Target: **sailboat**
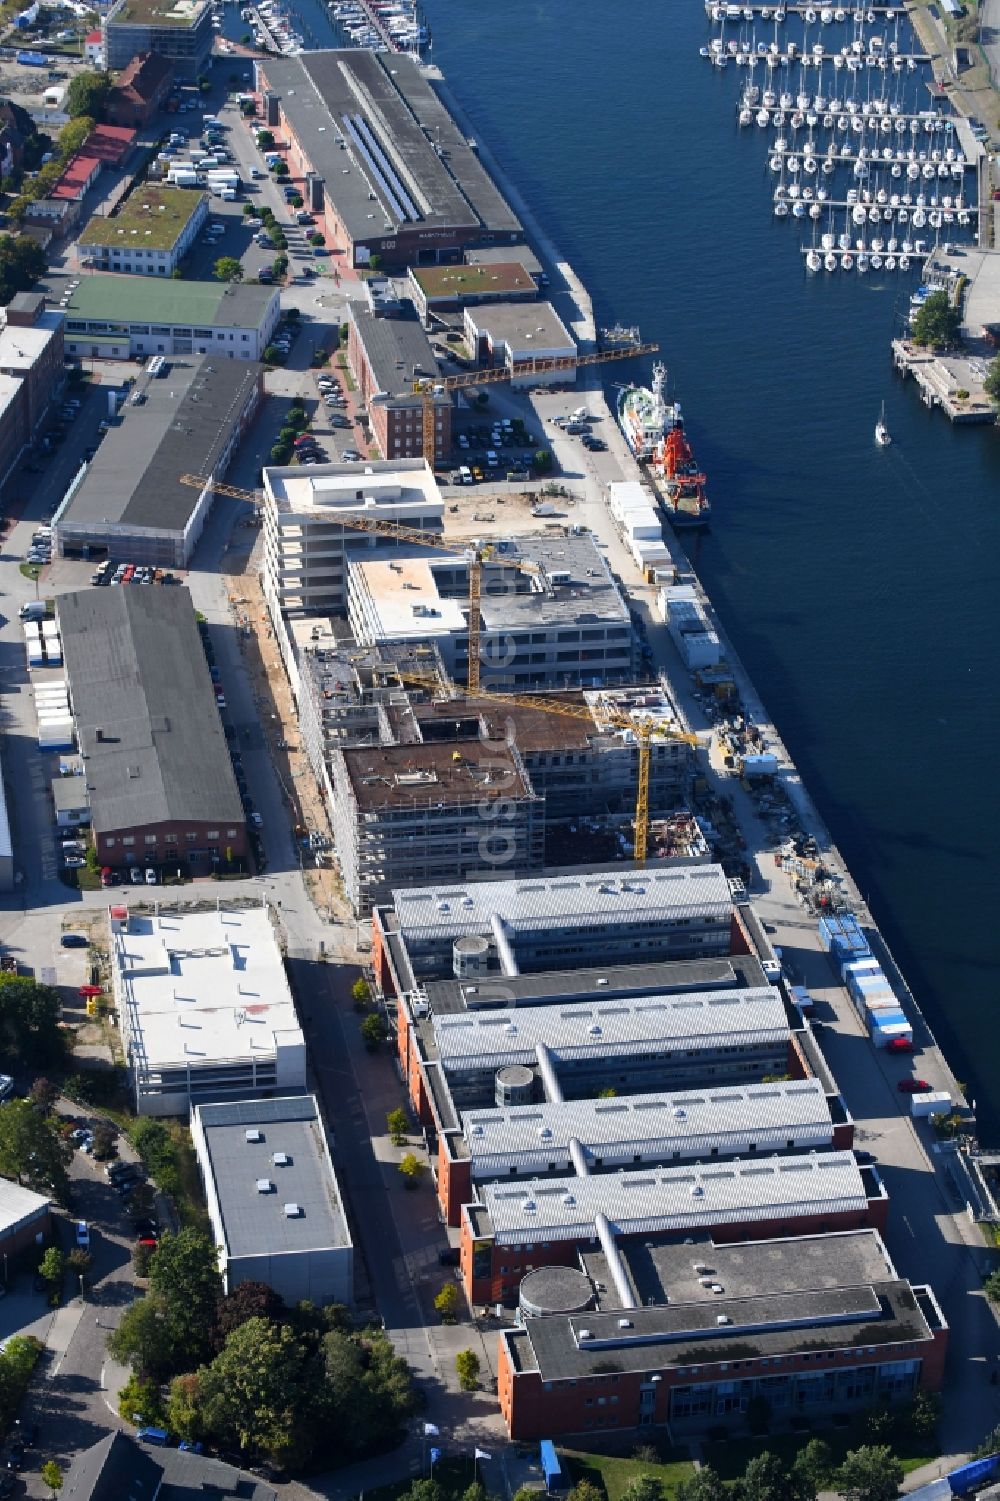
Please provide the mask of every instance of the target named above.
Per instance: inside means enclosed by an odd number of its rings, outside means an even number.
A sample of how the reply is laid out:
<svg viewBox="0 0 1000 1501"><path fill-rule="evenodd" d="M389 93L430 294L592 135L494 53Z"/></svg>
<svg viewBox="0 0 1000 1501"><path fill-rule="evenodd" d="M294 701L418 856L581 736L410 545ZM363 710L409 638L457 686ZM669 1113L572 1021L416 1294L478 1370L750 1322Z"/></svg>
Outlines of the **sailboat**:
<svg viewBox="0 0 1000 1501"><path fill-rule="evenodd" d="M875 441L878 446L882 447L889 446L892 442L892 438L887 427L885 419L884 401L881 406L880 415L875 427Z"/></svg>

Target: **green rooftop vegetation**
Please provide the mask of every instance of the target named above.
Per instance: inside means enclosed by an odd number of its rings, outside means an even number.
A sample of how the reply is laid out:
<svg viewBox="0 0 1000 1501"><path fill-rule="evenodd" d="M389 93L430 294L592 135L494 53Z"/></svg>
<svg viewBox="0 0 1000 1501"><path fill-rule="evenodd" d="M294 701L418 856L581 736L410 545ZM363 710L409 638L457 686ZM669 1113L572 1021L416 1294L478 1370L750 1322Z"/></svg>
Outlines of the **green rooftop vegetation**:
<svg viewBox="0 0 1000 1501"><path fill-rule="evenodd" d="M124 4L110 19L111 23L147 25L152 26L192 26L206 7L207 0L125 0Z"/></svg>
<svg viewBox="0 0 1000 1501"><path fill-rule="evenodd" d="M113 217L92 219L80 239L80 245L167 250L173 246L197 208L203 196L200 191L181 188L160 188L140 184Z"/></svg>
<svg viewBox="0 0 1000 1501"><path fill-rule="evenodd" d="M536 283L514 255L511 262L477 265L447 265L413 268L411 273L425 295L432 298L445 297L461 298L466 296L487 294L499 296L517 291L531 291Z"/></svg>

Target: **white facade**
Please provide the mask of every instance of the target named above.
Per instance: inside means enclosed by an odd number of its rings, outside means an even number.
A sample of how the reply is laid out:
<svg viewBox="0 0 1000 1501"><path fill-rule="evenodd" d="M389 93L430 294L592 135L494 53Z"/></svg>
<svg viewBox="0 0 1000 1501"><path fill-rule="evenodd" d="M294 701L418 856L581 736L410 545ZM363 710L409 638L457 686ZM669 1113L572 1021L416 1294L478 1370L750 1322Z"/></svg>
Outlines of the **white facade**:
<svg viewBox="0 0 1000 1501"><path fill-rule="evenodd" d="M160 907L151 915L132 913L125 907L111 909L109 945L113 992L137 1110L140 1115L187 1115L192 1105L303 1091L306 1085L306 1050L279 949L266 906L190 913Z"/></svg>
<svg viewBox="0 0 1000 1501"><path fill-rule="evenodd" d="M689 670L715 666L722 660L722 650L720 640L709 622L693 587L689 585L676 585L659 590L660 609L668 627L668 631Z"/></svg>
<svg viewBox="0 0 1000 1501"><path fill-rule="evenodd" d="M486 357L493 365L505 365L512 373L511 386L573 383L576 379L576 366L546 372L531 368L534 362L552 359L575 359L577 348L569 332L550 303L507 302L466 308L464 314L464 333L467 342L480 358ZM516 373L519 366L529 367L521 377Z"/></svg>
<svg viewBox="0 0 1000 1501"><path fill-rule="evenodd" d="M343 518L358 517L440 533L445 509L432 471L422 458L355 464L330 464L307 467L268 468L264 469L264 590L277 625L280 614L342 613L347 607L347 572L345 552L399 546L395 542L344 524Z"/></svg>
<svg viewBox="0 0 1000 1501"><path fill-rule="evenodd" d="M106 235L106 243L91 242L76 245L76 258L80 263L104 272L119 272L150 276L169 276L186 255L197 238L208 216L208 200L204 194L191 194L192 199L197 196L190 218L181 228L173 244L165 248L149 248L140 231L126 233L118 239L116 218L107 219L101 227Z"/></svg>

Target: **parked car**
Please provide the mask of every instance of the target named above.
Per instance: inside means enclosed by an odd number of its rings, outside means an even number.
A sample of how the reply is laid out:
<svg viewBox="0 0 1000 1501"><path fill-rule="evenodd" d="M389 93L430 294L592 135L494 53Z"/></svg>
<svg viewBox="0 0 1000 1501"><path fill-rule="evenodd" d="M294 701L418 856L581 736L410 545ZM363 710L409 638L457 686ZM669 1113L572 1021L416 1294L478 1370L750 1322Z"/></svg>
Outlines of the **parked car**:
<svg viewBox="0 0 1000 1501"><path fill-rule="evenodd" d="M158 884L158 876L156 870L152 867L147 867L145 873L145 884L150 886Z"/></svg>
<svg viewBox="0 0 1000 1501"><path fill-rule="evenodd" d="M65 948L84 948L88 947L89 941L85 934L78 932L69 931L61 934L60 939L61 946Z"/></svg>
<svg viewBox="0 0 1000 1501"><path fill-rule="evenodd" d="M90 1236L89 1227L86 1221L77 1221L75 1228L75 1238L77 1247L84 1249L89 1249L90 1245Z"/></svg>
<svg viewBox="0 0 1000 1501"><path fill-rule="evenodd" d="M909 1094L918 1093L924 1093L930 1091L932 1087L928 1081L918 1078L905 1078L897 1081L897 1089L901 1092Z"/></svg>

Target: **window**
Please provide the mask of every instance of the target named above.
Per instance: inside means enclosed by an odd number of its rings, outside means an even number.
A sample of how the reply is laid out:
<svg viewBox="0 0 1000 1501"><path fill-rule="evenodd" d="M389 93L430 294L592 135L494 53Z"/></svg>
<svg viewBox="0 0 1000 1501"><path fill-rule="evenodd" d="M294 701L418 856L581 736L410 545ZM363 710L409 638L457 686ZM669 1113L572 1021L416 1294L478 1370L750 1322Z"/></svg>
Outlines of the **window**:
<svg viewBox="0 0 1000 1501"><path fill-rule="evenodd" d="M122 836L122 842L123 846L131 846L135 844L135 840L134 836Z"/></svg>
<svg viewBox="0 0 1000 1501"><path fill-rule="evenodd" d="M185 838L188 843L194 843L198 835L194 832L188 832L185 834Z"/></svg>
<svg viewBox="0 0 1000 1501"><path fill-rule="evenodd" d="M229 828L225 831L228 838L235 838L238 834L238 830L235 828Z"/></svg>
<svg viewBox="0 0 1000 1501"><path fill-rule="evenodd" d="M144 838L145 844L148 846L157 844L157 836L154 834L147 834Z"/></svg>
<svg viewBox="0 0 1000 1501"><path fill-rule="evenodd" d="M105 839L104 843L105 843L106 848L111 848L115 847L116 843L116 838L113 836Z"/></svg>
<svg viewBox="0 0 1000 1501"><path fill-rule="evenodd" d="M164 843L176 845L178 842L178 836L173 833L167 833L164 837L166 842Z"/></svg>
<svg viewBox="0 0 1000 1501"><path fill-rule="evenodd" d="M210 840L217 840L220 836L219 830L208 830L206 837Z"/></svg>

